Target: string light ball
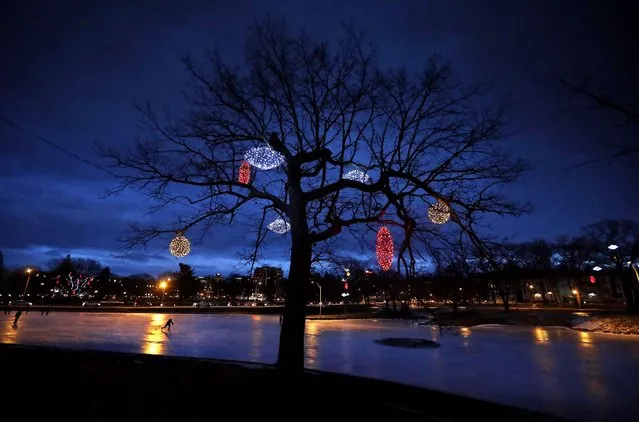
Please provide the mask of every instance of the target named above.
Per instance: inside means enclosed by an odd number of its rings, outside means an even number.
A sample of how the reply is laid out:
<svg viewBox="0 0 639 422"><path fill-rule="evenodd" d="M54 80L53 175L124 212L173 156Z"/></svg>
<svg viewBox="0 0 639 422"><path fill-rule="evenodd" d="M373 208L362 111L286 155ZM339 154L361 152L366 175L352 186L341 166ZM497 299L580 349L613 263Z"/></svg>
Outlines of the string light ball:
<svg viewBox="0 0 639 422"><path fill-rule="evenodd" d="M380 266L383 271L388 271L391 267L393 262L394 254L394 245L392 236L389 230L386 226L382 226L377 233L376 246L377 259Z"/></svg>
<svg viewBox="0 0 639 422"><path fill-rule="evenodd" d="M255 147L248 150L245 154L245 159L250 165L262 170L269 170L274 169L284 164L285 158L282 154L274 150L268 146L263 146L259 147Z"/></svg>
<svg viewBox="0 0 639 422"><path fill-rule="evenodd" d="M450 207L445 203L439 200L435 204L429 207L428 212L428 217L432 223L439 224L443 224L450 220Z"/></svg>
<svg viewBox="0 0 639 422"><path fill-rule="evenodd" d="M278 218L272 222L268 224L267 228L277 234L283 234L287 233L290 229L290 224L281 218Z"/></svg>
<svg viewBox="0 0 639 422"><path fill-rule="evenodd" d="M358 169L354 169L344 174L343 178L346 179L355 181L363 183L369 183L370 179L370 176L365 172Z"/></svg>
<svg viewBox="0 0 639 422"><path fill-rule="evenodd" d="M249 184L250 182L251 174L250 169L250 165L248 161L244 161L241 165L239 170L238 181L243 184Z"/></svg>
<svg viewBox="0 0 639 422"><path fill-rule="evenodd" d="M181 234L177 234L171 241L169 245L169 250L172 255L178 258L187 256L190 252L190 241L186 237Z"/></svg>

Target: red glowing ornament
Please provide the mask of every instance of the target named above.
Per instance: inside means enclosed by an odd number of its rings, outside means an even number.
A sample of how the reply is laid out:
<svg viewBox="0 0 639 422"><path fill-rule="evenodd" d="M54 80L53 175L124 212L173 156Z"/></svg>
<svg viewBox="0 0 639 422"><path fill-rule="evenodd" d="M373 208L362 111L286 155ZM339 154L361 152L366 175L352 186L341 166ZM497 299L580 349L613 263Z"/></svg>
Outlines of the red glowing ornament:
<svg viewBox="0 0 639 422"><path fill-rule="evenodd" d="M348 290L348 283L345 283L344 285L344 289L347 290Z"/></svg>
<svg viewBox="0 0 639 422"><path fill-rule="evenodd" d="M383 226L379 229L377 234L376 245L377 259L380 266L383 271L388 271L393 263L394 249L393 239L391 234L387 227Z"/></svg>
<svg viewBox="0 0 639 422"><path fill-rule="evenodd" d="M249 184L251 175L249 162L245 161L241 164L239 171L238 181L243 184Z"/></svg>
<svg viewBox="0 0 639 422"><path fill-rule="evenodd" d="M590 282L591 284L595 284L596 280L595 276L591 275L590 278Z"/></svg>

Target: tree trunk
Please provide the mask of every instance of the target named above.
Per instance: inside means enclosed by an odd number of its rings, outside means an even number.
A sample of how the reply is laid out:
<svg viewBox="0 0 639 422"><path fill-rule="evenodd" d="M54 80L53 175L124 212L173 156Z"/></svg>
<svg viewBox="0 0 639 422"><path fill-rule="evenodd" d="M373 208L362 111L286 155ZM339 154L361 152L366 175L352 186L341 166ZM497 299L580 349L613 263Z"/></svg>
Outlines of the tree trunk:
<svg viewBox="0 0 639 422"><path fill-rule="evenodd" d="M505 286L503 285L498 285L498 292L500 297L501 297L505 312L509 312L510 308L509 306L510 292L510 285ZM521 285L521 281L517 284Z"/></svg>
<svg viewBox="0 0 639 422"><path fill-rule="evenodd" d="M281 330L279 350L277 364L279 368L291 373L301 373L304 368L304 350L305 316L307 285L310 279L310 268L312 245L307 241L294 239L292 243L290 268L285 295L285 305Z"/></svg>
<svg viewBox="0 0 639 422"><path fill-rule="evenodd" d="M622 287L623 293L625 297L626 301L626 311L629 313L635 313L639 311L636 292L633 285L633 281L628 278L629 277L624 277L622 270L618 272L618 278Z"/></svg>
<svg viewBox="0 0 639 422"><path fill-rule="evenodd" d="M280 341L277 364L278 368L291 375L302 375L304 368L305 311L307 299L307 290L310 279L310 270L312 255L312 243L309 237L309 230L307 220L306 205L300 183L299 167L291 166L289 173L289 215L291 227L291 254L288 281L285 294L285 305L280 336Z"/></svg>
<svg viewBox="0 0 639 422"><path fill-rule="evenodd" d="M509 295L505 293L500 293L500 295L502 299L502 303L504 307L504 311L507 312L509 312L510 308L509 307Z"/></svg>
<svg viewBox="0 0 639 422"><path fill-rule="evenodd" d="M541 281L540 286L542 297L542 304L546 305L548 304L547 293L548 292L547 281L546 279L542 277Z"/></svg>

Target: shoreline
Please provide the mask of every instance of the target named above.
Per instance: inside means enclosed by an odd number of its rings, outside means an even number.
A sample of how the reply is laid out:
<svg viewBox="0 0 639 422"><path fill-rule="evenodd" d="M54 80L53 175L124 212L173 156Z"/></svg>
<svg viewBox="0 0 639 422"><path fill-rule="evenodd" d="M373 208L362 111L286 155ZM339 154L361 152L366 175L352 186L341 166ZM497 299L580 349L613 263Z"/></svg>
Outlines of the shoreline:
<svg viewBox="0 0 639 422"><path fill-rule="evenodd" d="M146 313L179 314L252 314L275 315L281 314L284 308L284 305L268 306L212 306L208 307L178 306L112 306L108 305L96 307L43 305L33 305L28 308L30 312L41 312L48 309L52 312L112 313ZM319 306L307 306L306 310L307 316L318 316L344 315L344 305L326 305L321 307L321 315ZM370 305L358 304L347 305L347 311L346 315L352 314L359 315L368 313L372 315L371 309ZM10 309L12 313L19 309L24 312L27 308L23 306L10 308L6 305L0 305L0 312L4 313L5 310Z"/></svg>
<svg viewBox="0 0 639 422"><path fill-rule="evenodd" d="M576 311L572 313L545 311L489 312L479 312L475 310L456 314L440 315L431 320L435 326L448 327L469 327L485 325L542 327L562 327L571 329L576 331L631 336L639 336L639 315L630 315L622 313L603 313Z"/></svg>
<svg viewBox="0 0 639 422"><path fill-rule="evenodd" d="M629 336L639 336L639 315L630 315L618 312L614 313L598 311L575 310L571 312L539 309L533 310L512 310L507 313L497 309L475 308L461 310L456 313L450 312L440 313L424 318L401 318L397 315L383 315L373 312L368 305L349 305L344 315L344 305L329 305L322 307L322 315L319 314L319 307L308 306L306 318L310 321L327 321L368 319L413 321L419 324L445 328L454 327L472 327L484 325L541 327L562 327L571 329L576 331ZM224 306L207 308L181 307L152 307L106 306L98 308L91 308L76 306L67 306L61 307L53 306L49 308L51 312L108 313L151 313L174 314L213 314L236 315L263 315L280 316L283 306L259 307L228 307ZM39 313L48 307L35 305L31 307L29 312ZM1 306L0 311L4 311L7 307Z"/></svg>
<svg viewBox="0 0 639 422"><path fill-rule="evenodd" d="M473 325L455 326L445 326L441 329L452 328L464 328L501 327L525 327L563 329L580 332L584 332L596 334L602 334L626 337L639 337L639 333L612 332L608 331L600 331L562 325L535 325L513 324L503 324L481 323ZM436 325L426 324L422 324L425 326L437 327Z"/></svg>

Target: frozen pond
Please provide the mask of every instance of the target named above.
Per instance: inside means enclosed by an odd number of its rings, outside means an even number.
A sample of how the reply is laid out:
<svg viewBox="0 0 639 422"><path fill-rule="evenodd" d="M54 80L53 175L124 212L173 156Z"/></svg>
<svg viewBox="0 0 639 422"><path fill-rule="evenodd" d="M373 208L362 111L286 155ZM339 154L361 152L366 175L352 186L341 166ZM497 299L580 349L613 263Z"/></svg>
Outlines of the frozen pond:
<svg viewBox="0 0 639 422"><path fill-rule="evenodd" d="M521 327L478 327L440 336L437 331L405 322L372 320L343 320L339 321L307 321L306 363L309 368L381 378L494 401L581 420L636 420L639 409L639 338L579 332L561 328ZM0 315L0 342L58 346L144 353L246 360L272 363L276 360L279 334L279 317L256 315L194 315L75 313L52 313L46 318L33 311L21 318L18 329L12 327L12 316ZM402 349L375 344L374 340L390 336L431 338L443 344L439 349ZM159 330L168 317L173 317L175 325L170 335Z"/></svg>

